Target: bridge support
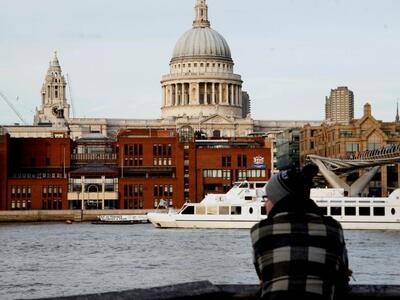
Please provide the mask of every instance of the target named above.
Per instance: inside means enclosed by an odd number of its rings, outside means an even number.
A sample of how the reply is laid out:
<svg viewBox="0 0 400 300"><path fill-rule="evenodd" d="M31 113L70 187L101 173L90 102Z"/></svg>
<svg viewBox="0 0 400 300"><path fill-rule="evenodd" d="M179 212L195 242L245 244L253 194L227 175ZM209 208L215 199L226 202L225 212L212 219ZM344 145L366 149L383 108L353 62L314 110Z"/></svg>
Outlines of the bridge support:
<svg viewBox="0 0 400 300"><path fill-rule="evenodd" d="M378 166L372 167L369 171L364 174L359 178L351 185L348 184L344 181L337 175L333 171L329 170L321 160L313 158L311 158L312 162L316 164L319 168L320 172L328 182L333 188L343 188L347 195L351 197L358 197L367 186L372 179L381 167Z"/></svg>

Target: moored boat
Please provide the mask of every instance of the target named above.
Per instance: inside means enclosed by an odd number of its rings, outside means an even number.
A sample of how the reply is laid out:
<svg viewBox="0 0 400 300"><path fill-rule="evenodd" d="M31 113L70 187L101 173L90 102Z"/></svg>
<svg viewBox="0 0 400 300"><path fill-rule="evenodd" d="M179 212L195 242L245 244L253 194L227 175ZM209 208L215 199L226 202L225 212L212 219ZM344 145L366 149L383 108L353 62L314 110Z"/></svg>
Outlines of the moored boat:
<svg viewBox="0 0 400 300"><path fill-rule="evenodd" d="M311 189L311 197L321 209L324 214L331 216L340 222L344 229L396 230L400 230L400 189L397 189L390 194L389 197L345 197L343 189Z"/></svg>
<svg viewBox="0 0 400 300"><path fill-rule="evenodd" d="M209 194L199 203L186 203L178 212L160 213L149 213L148 218L157 228L249 228L257 222L266 217L266 212L264 208L263 198L267 182L249 182L245 181L235 183L231 189L225 194Z"/></svg>
<svg viewBox="0 0 400 300"><path fill-rule="evenodd" d="M264 202L265 189L267 182L244 182L236 182L226 194L209 194L199 203L186 203L178 212L158 213L148 213L148 219L156 228L250 228L261 220L267 218ZM389 197L378 198L358 197L345 197L342 189L311 189L311 197L317 204L325 215L331 216L340 222L344 229L361 229L400 230L400 189L395 190Z"/></svg>
<svg viewBox="0 0 400 300"><path fill-rule="evenodd" d="M100 215L98 216L97 217L97 221L94 222L94 224L140 224L149 223L149 221L147 215Z"/></svg>

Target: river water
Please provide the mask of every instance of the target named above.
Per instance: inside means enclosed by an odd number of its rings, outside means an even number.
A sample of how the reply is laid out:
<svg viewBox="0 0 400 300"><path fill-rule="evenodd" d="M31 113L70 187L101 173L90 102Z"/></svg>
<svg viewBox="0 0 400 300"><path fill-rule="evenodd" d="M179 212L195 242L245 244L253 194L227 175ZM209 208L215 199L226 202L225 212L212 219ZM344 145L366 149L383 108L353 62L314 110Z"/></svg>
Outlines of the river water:
<svg viewBox="0 0 400 300"><path fill-rule="evenodd" d="M35 298L105 292L166 285L193 281L208 280L216 284L254 284L258 282L252 263L249 230L167 230L155 229L151 224L139 225L48 224L13 224L0 226L0 299ZM355 284L400 284L400 231L345 231L351 266L354 272Z"/></svg>

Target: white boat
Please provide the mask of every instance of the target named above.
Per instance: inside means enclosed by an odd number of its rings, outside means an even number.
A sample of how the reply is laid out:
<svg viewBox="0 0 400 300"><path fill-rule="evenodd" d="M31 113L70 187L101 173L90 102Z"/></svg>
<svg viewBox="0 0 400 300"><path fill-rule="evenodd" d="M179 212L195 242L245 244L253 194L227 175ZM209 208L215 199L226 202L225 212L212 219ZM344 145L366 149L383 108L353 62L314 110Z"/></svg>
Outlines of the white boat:
<svg viewBox="0 0 400 300"><path fill-rule="evenodd" d="M151 213L147 215L151 223L158 228L251 228L254 224L267 217L264 205L263 198L267 182L245 182L236 182L226 194L209 194L199 203L186 203L178 212L160 213ZM331 216L340 222L344 229L379 229L383 230L390 229L400 230L400 189L395 190L388 198L345 197L343 189L311 189L311 197L322 210L325 215Z"/></svg>
<svg viewBox="0 0 400 300"><path fill-rule="evenodd" d="M331 216L341 223L344 229L354 229L361 230L365 229L372 230L400 230L400 189L396 189L387 197L345 197L343 189L311 189L311 197L323 211L323 214Z"/></svg>
<svg viewBox="0 0 400 300"><path fill-rule="evenodd" d="M158 228L250 228L257 222L266 217L266 213L264 208L263 197L265 194L265 189L267 182L245 182L234 183L233 187L225 194L209 194L199 203L186 203L178 212L160 213L150 213L147 215L150 221Z"/></svg>

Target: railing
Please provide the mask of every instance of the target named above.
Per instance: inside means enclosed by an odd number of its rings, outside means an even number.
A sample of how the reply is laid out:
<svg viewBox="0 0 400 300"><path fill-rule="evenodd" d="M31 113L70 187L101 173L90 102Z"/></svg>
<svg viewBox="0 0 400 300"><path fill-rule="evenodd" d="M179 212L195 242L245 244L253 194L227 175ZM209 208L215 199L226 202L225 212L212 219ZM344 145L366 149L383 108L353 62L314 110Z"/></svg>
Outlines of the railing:
<svg viewBox="0 0 400 300"><path fill-rule="evenodd" d="M197 78L200 76L204 76L204 78L209 78L210 76L212 77L216 77L226 79L237 80L241 80L241 76L236 74L230 73L226 73L206 72L200 72L196 73L192 72L185 72L187 73L181 72L183 73L178 73L166 75L165 74L162 78L163 81L168 80L172 80L183 79L182 76L185 76L184 80L188 79Z"/></svg>
<svg viewBox="0 0 400 300"><path fill-rule="evenodd" d="M117 158L117 154L113 153L73 153L75 154L71 154L71 160L74 161L115 161Z"/></svg>

